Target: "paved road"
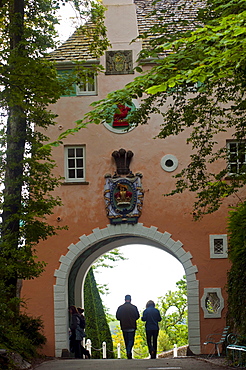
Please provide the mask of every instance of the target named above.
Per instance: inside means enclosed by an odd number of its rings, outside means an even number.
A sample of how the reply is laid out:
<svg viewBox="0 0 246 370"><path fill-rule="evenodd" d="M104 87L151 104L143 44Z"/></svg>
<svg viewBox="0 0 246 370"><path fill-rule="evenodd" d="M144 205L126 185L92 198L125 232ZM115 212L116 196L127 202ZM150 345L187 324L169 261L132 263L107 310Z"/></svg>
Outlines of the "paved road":
<svg viewBox="0 0 246 370"><path fill-rule="evenodd" d="M104 359L100 360L96 359L87 360L73 359L62 359L50 360L39 365L34 369L41 370L93 370L131 370L135 369L150 370L221 370L232 369L232 368L219 365L213 362L208 362L200 359L189 357L183 358L157 359L132 360L122 359Z"/></svg>

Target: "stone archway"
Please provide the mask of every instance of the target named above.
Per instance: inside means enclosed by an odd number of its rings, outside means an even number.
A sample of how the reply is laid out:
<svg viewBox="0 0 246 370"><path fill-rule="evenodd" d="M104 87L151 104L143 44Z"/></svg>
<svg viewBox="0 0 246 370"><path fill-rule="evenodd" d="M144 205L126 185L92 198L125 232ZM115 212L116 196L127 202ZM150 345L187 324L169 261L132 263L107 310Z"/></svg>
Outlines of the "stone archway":
<svg viewBox="0 0 246 370"><path fill-rule="evenodd" d="M145 244L159 248L169 253L179 260L183 266L186 274L187 282L188 304L188 320L189 344L191 351L195 354L200 354L200 331L199 308L199 283L196 277L197 267L193 265L191 261L192 257L191 253L184 250L181 242L172 240L170 233L166 232L162 233L158 231L157 227L152 226L149 228L140 223L133 225L124 224L118 225L109 225L103 229L96 228L89 236L83 235L78 243L69 245L66 256L61 255L59 269L55 271L56 283L54 287L54 309L55 331L55 341L56 357L60 357L63 349L68 348L68 306L71 301L77 305L81 305L81 288L87 271L94 261L101 255L114 248L129 244Z"/></svg>

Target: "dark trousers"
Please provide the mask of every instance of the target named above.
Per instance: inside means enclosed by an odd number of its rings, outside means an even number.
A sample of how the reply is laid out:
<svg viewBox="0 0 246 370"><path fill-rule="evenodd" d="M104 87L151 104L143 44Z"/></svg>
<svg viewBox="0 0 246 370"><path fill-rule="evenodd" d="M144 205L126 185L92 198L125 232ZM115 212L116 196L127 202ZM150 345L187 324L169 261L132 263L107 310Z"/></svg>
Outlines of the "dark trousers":
<svg viewBox="0 0 246 370"><path fill-rule="evenodd" d="M81 341L75 340L74 343L74 350L75 358L82 358L81 343Z"/></svg>
<svg viewBox="0 0 246 370"><path fill-rule="evenodd" d="M87 356L89 355L89 351L88 351L81 345L81 341L79 341L75 340L73 344L74 348L74 352L75 358L83 358L83 354L85 356Z"/></svg>
<svg viewBox="0 0 246 370"><path fill-rule="evenodd" d="M157 350L157 341L159 330L146 330L146 335L147 343L150 355L151 355L151 358L156 358Z"/></svg>
<svg viewBox="0 0 246 370"><path fill-rule="evenodd" d="M130 332L126 331L123 331L123 336L125 344L127 355L128 358L131 358L132 356L132 348L134 344L135 332L135 330Z"/></svg>
<svg viewBox="0 0 246 370"><path fill-rule="evenodd" d="M74 353L75 358L83 358L83 355L87 356L89 355L89 351L86 350L81 344L81 340L76 340L75 337L76 337L75 332L72 332L72 335L70 337L70 351Z"/></svg>

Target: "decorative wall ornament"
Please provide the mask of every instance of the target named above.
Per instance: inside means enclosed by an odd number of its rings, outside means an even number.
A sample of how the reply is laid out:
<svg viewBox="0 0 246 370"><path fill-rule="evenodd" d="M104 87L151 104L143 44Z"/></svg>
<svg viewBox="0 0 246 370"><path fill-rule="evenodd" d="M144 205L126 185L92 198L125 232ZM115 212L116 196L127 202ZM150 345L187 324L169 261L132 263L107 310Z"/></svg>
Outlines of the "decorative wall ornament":
<svg viewBox="0 0 246 370"><path fill-rule="evenodd" d="M129 175L130 173L130 164L132 157L133 159L134 154L131 150L127 151L124 149L120 149L119 151L115 151L112 153L112 157L116 160L115 161L117 167L116 174L121 175Z"/></svg>
<svg viewBox="0 0 246 370"><path fill-rule="evenodd" d="M114 51L106 51L106 70L105 74L108 75L128 74L132 74L134 73L133 68L133 63L132 50L116 50Z"/></svg>
<svg viewBox="0 0 246 370"><path fill-rule="evenodd" d="M117 109L116 107L115 113L113 117L113 121L112 126L115 127L127 127L129 126L129 122L127 120L127 116L129 112L130 110L131 112L131 107L128 106L123 104L117 104Z"/></svg>
<svg viewBox="0 0 246 370"><path fill-rule="evenodd" d="M221 313L224 307L224 300L222 295L221 288L204 288L204 293L201 299L201 306L204 312L204 318L221 318Z"/></svg>
<svg viewBox="0 0 246 370"><path fill-rule="evenodd" d="M134 128L136 127L136 125L128 121L128 116L136 110L138 105L137 101L133 100L135 101L128 104L118 104L113 105L114 112L115 112L113 116L111 121L104 122L104 126L112 132L121 134L122 133L126 133L130 131Z"/></svg>
<svg viewBox="0 0 246 370"><path fill-rule="evenodd" d="M108 174L104 176L106 180L104 190L104 195L106 212L111 224L118 224L123 223L136 224L141 214L142 210L144 193L143 191L141 182L142 174L138 173L135 175L131 172L129 167L131 160L134 155L132 151L127 151L123 148L118 151L114 151L112 155L115 160L117 168L114 175Z"/></svg>

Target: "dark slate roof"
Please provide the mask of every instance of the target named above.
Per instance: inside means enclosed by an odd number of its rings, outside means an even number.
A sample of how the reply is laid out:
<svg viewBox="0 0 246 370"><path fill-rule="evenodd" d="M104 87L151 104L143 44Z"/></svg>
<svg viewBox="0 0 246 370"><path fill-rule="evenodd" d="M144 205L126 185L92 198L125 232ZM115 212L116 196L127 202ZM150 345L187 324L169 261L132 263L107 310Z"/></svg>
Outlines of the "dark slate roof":
<svg viewBox="0 0 246 370"><path fill-rule="evenodd" d="M83 34L82 29L78 29L60 46L49 54L50 59L54 60L59 63L63 62L84 61L88 60L92 61L97 59L90 50L89 46L93 40L91 36Z"/></svg>
<svg viewBox="0 0 246 370"><path fill-rule="evenodd" d="M169 32L178 31L195 29L196 26L194 22L199 8L203 7L205 3L204 0L160 0L153 4L154 0L134 0L136 7L137 18L139 34L142 35L148 33L148 30L157 23L157 17L162 14L163 18L163 23L169 24ZM154 37L153 35L149 35L142 41L145 48L148 44L149 39ZM185 26L180 24L179 20L186 21L187 24ZM154 11L156 11L156 14L150 14Z"/></svg>
<svg viewBox="0 0 246 370"><path fill-rule="evenodd" d="M194 28L194 23L193 21L199 8L203 7L204 3L204 0L161 0L153 4L154 0L134 0L136 7L137 18L139 34L142 35L148 31L157 21L157 15L151 15L152 10L156 10L159 15L161 10L165 10L163 22L172 24L180 19L188 21L187 29ZM58 48L50 53L49 55L51 59L59 63L68 63L74 61L95 61L98 59L90 52L89 48L92 38L83 34L81 30L77 30ZM155 36L148 35L143 41L144 48L148 45L149 40ZM178 25L174 26L176 31L182 26Z"/></svg>

